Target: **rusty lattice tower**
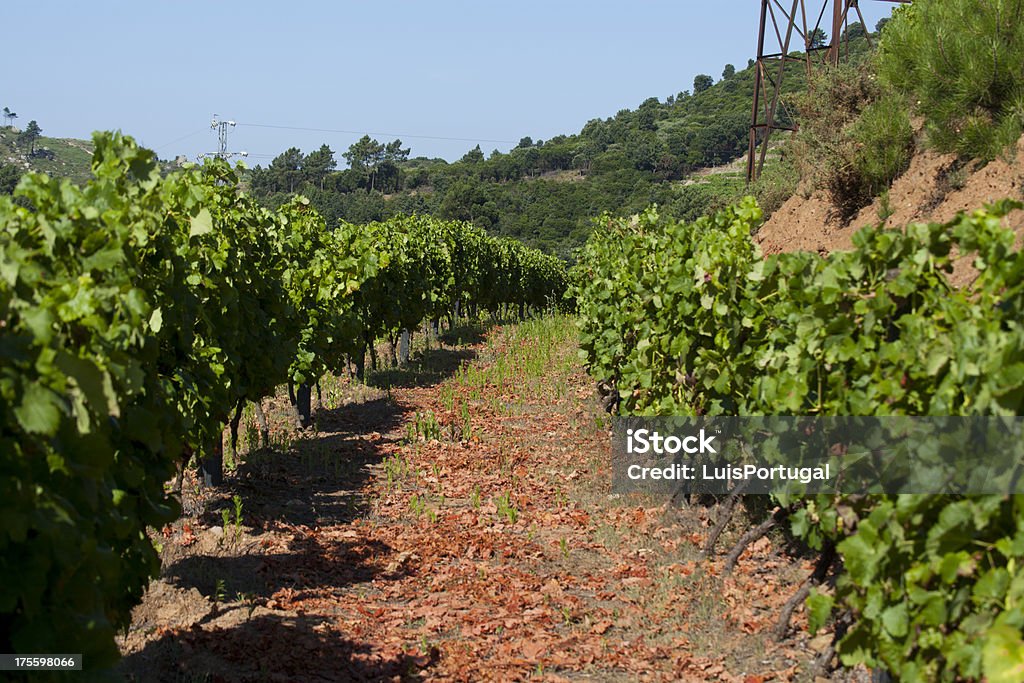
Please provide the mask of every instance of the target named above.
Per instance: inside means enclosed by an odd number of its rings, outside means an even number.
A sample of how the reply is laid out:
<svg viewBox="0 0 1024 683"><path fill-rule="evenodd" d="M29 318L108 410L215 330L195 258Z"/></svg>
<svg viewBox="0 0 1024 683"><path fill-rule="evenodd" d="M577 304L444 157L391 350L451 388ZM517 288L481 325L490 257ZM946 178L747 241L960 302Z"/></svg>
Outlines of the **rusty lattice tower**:
<svg viewBox="0 0 1024 683"><path fill-rule="evenodd" d="M848 25L852 14L865 25L857 0L760 0L760 17L757 50L755 84L749 140L747 175L748 182L756 180L762 172L773 131L795 131L795 120L782 98L782 87L788 69L798 65L805 70L808 77L817 65L828 64L837 65L843 57ZM830 29L826 40L818 40L822 32ZM912 0L879 0L887 2L908 3Z"/></svg>

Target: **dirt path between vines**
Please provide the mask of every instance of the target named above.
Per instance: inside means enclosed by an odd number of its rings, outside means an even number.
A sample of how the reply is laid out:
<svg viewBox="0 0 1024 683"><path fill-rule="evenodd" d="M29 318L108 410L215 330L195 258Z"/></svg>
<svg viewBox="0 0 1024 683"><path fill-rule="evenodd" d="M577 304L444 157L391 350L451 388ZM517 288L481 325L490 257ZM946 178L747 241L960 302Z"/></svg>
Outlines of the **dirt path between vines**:
<svg viewBox="0 0 1024 683"><path fill-rule="evenodd" d="M338 380L327 387L315 432L293 432L283 399L274 400L272 446L245 453L223 490L209 496L193 487L185 500L192 513L161 532L163 576L152 583L122 643L124 677L138 681L559 680L719 680L745 683L812 679L809 661L830 642L830 634L808 640L798 612L791 637L777 646L768 634L782 604L810 572L810 563L783 552L777 540L764 538L747 551L734 575L722 576L723 559L703 560L698 555L714 513L702 507L674 509L657 500L623 499L610 494L608 423L578 362L571 320L548 320L469 333L465 343L425 352L410 369L375 373L368 388Z"/></svg>

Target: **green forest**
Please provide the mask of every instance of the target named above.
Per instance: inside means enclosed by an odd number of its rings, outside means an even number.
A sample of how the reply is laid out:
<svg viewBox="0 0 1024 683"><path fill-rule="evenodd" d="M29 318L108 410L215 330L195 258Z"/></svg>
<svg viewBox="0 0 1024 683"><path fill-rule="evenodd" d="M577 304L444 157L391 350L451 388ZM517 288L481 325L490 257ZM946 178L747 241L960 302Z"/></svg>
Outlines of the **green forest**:
<svg viewBox="0 0 1024 683"><path fill-rule="evenodd" d="M256 164L243 178L243 184L263 205L274 209L298 194L308 197L330 226L342 221L358 223L385 220L396 215L427 214L446 219L468 221L496 236L510 237L569 261L590 234L592 217L608 211L625 217L656 203L673 218L692 219L735 201L751 190L738 170L724 167L720 173L706 173L746 155L756 68L752 59L741 68L726 63L718 77L699 73L687 88L666 97L649 97L634 109L624 108L611 117L590 119L579 132L542 140L524 136L508 154L475 146L457 161L411 156L412 148L399 139L378 141L366 135L345 150L335 150L326 144L308 151L293 147L283 151L265 167ZM88 178L88 142L42 138L39 124L34 119L21 131L8 124L0 144L8 159L0 158L0 192L11 194L23 170L12 159L20 157L23 167L81 181ZM862 61L878 38L854 21L844 31L850 64ZM781 197L793 190L792 173L778 173L751 188L768 210L780 202L779 176L785 176ZM789 99L806 90L806 78L799 69L789 70L783 93ZM819 30L811 45L822 45L828 37Z"/></svg>
<svg viewBox="0 0 1024 683"><path fill-rule="evenodd" d="M525 136L510 153L486 152L478 145L455 162L411 156L401 140L379 141L365 136L340 155L326 145L306 153L291 147L266 166L253 168L249 180L253 194L269 206L277 206L296 192L308 196L330 225L340 220L363 222L385 219L396 214L426 213L447 219L469 221L495 235L511 237L568 260L588 238L592 217L608 211L625 217L655 203L673 217L690 220L736 200L748 191L744 177L735 172L708 177L695 176L696 172L726 164L746 154L755 76L753 59L742 68L726 63L718 80L707 74L696 75L691 87L661 99L651 96L634 109L625 108L608 118L593 118L578 132L540 141ZM871 38L861 23L851 23L845 31L851 64L859 62L870 50ZM806 78L794 68L783 90L790 97L806 89ZM814 46L827 39L819 29ZM343 160L349 168L337 170Z"/></svg>

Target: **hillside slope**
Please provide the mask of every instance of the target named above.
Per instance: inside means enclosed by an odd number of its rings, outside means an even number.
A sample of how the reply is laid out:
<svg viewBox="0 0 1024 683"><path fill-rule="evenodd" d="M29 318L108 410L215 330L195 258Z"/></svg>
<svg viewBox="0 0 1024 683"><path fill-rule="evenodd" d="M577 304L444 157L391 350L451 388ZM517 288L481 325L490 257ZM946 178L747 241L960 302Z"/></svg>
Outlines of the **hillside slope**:
<svg viewBox="0 0 1024 683"><path fill-rule="evenodd" d="M822 190L805 190L794 195L777 210L759 231L756 238L766 254L795 251L815 251L822 253L851 248L851 238L861 227L881 221L893 228L916 222L947 222L961 211L971 211L991 202L1006 198L1024 199L1024 136L1013 152L986 165L972 164L962 165L954 154L941 154L931 151L918 152L912 159L909 167L893 184L887 194L877 198L847 223L840 220L836 209ZM1024 235L1024 211L1015 211L1003 221L1017 233L1019 242ZM965 284L971 277L970 264L960 263L952 278L953 284Z"/></svg>
<svg viewBox="0 0 1024 683"><path fill-rule="evenodd" d="M36 154L32 155L15 141L20 131L12 127L2 127L0 131L0 165L8 164L13 165L22 172L31 171L40 172L57 177L66 177L76 182L83 181L91 176L90 168L93 146L91 141L63 138L40 137L35 143Z"/></svg>
<svg viewBox="0 0 1024 683"><path fill-rule="evenodd" d="M568 259L590 234L593 218L606 211L621 217L639 212L654 202L664 214L689 221L738 199L747 191L742 175L709 172L744 156L748 143L756 67L751 59L743 69L727 63L719 79L703 73L696 78L692 88L661 99L651 96L633 109L623 108L611 116L590 119L578 132L538 141L526 136L508 153L473 148L458 162L408 157L401 140L379 142L367 136L343 152L351 168L335 171L335 151L326 145L307 153L294 147L278 155L266 168L256 166L251 175L252 193L268 205L276 206L295 193L305 194L330 223L382 220L397 213L426 213L444 218L470 221L494 234L511 237ZM860 23L849 26L849 63L861 63L872 53L868 37ZM806 74L796 67L784 82L783 94L788 101L807 89Z"/></svg>

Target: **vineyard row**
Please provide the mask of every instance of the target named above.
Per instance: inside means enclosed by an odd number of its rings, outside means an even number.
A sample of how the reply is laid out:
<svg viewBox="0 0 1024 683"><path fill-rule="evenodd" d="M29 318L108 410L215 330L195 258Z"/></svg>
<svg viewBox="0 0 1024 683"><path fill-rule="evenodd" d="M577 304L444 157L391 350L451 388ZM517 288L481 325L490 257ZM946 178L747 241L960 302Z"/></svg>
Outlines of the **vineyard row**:
<svg viewBox="0 0 1024 683"><path fill-rule="evenodd" d="M374 341L463 310L538 309L560 301L567 283L563 263L512 240L493 238L469 224L406 216L366 226L345 224L329 229L307 200L297 197L273 212L239 191L236 171L216 160L161 176L155 155L118 134L96 134L93 179L82 187L31 173L21 181L14 200L0 197L0 652L81 652L88 668L101 668L116 661L115 630L124 626L160 561L145 528L162 526L180 512L163 487L183 457L215 448L230 412L245 400L257 401L285 382L307 388L327 372L341 372L352 359L359 366Z"/></svg>
<svg viewBox="0 0 1024 683"><path fill-rule="evenodd" d="M795 253L762 256L752 238L762 214L752 199L690 224L664 219L653 209L631 219L601 218L572 276L581 318L583 354L610 407L624 415L1007 416L1024 414L1024 257L1000 219L1022 204L1006 201L943 224L911 225L897 231L871 226L855 234L853 250L826 255ZM776 499L776 511L740 542L746 542L785 519L793 536L820 552L816 571L780 616L778 634L784 634L793 608L806 597L812 631L831 622L840 661L883 669L907 681L1021 680L1024 618L1024 501L1021 496L823 495ZM947 279L958 256L971 261L978 275L969 287L954 288ZM743 545L729 555L732 565Z"/></svg>

